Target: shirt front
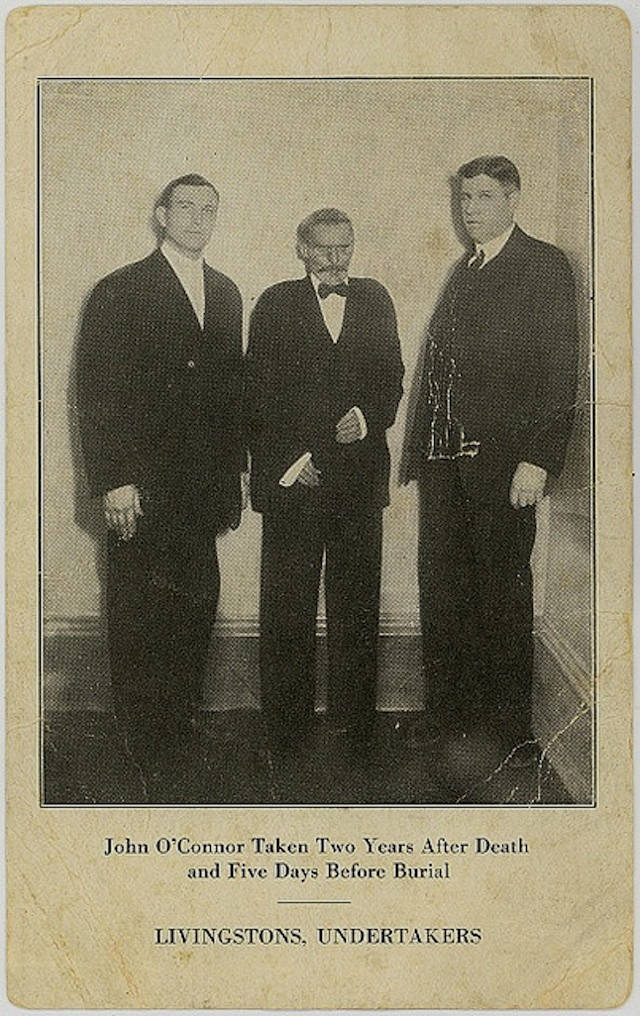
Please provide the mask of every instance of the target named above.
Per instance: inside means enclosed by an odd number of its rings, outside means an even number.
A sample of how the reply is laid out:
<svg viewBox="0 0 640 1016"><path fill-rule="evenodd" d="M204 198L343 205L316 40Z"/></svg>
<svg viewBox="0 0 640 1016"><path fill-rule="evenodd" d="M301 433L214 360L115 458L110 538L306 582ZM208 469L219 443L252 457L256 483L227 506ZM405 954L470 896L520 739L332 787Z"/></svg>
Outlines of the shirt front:
<svg viewBox="0 0 640 1016"><path fill-rule="evenodd" d="M346 301L346 297L336 293L330 293L324 299L320 298L318 291L320 280L312 273L310 276L325 324L334 344L338 341L343 325ZM306 464L311 461L312 455L310 451L305 451L285 472L280 478L279 482L280 486L289 487L295 483ZM364 415L359 407L354 406L351 411L355 414L359 429L357 440L362 440L367 436L368 428ZM348 285L348 279L344 280Z"/></svg>
<svg viewBox="0 0 640 1016"><path fill-rule="evenodd" d="M338 341L343 325L346 301L346 297L340 295L336 293L330 293L324 298L320 298L318 291L320 282L316 275L312 274L310 276L319 305L328 331L334 343ZM348 286L348 278L345 278L345 282Z"/></svg>
<svg viewBox="0 0 640 1016"><path fill-rule="evenodd" d="M203 256L193 259L183 254L172 244L166 241L161 244L160 250L174 271L191 303L201 328L204 328L205 293L204 288L204 260Z"/></svg>

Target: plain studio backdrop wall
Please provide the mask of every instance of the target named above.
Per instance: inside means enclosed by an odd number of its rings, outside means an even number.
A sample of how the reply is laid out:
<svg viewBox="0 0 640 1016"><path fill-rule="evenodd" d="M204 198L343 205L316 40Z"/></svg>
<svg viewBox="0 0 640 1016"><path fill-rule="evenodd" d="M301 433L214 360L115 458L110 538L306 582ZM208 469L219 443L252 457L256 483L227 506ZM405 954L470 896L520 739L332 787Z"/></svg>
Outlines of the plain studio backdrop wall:
<svg viewBox="0 0 640 1016"><path fill-rule="evenodd" d="M392 452L392 504L385 514L382 614L388 630L415 630L418 614L416 563L416 485L399 486L398 473L408 404L426 326L449 267L462 254L451 216L449 179L461 163L479 154L504 153L519 166L523 188L518 220L524 229L565 249L579 282L584 375L590 350L586 294L589 259L589 94L587 80L359 80L321 81L45 81L41 86L41 266L44 514L43 519L45 622L101 615L99 512L89 501L78 447L73 388L74 350L83 302L98 279L118 267L147 255L156 243L150 220L153 203L167 181L190 171L213 180L221 195L218 223L206 257L238 283L245 304L245 328L256 298L269 284L304 273L295 255L296 224L317 206L336 205L351 215L357 236L351 274L376 277L390 290L396 306L406 371L405 396L389 439ZM219 614L222 621L255 626L258 604L260 519L249 509L239 530L220 539L222 586ZM564 488L571 493L570 513L587 519L586 541L570 567L576 590L588 588L589 413L576 431ZM546 562L551 554L546 546L538 554L537 606L545 610ZM576 606L576 621L588 641L588 603ZM554 525L552 505L550 539L563 528Z"/></svg>

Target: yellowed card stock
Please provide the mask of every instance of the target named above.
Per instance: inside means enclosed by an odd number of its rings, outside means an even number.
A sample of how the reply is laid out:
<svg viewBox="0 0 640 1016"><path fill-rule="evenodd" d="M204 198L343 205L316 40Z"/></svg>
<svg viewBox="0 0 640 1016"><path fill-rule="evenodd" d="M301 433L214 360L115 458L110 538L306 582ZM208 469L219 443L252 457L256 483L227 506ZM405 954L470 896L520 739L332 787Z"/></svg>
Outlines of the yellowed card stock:
<svg viewBox="0 0 640 1016"><path fill-rule="evenodd" d="M29 7L12 11L7 24L7 550L8 993L14 1004L35 1008L595 1008L619 1005L629 992L631 974L630 337L630 44L626 17L614 7L508 7ZM458 758L458 792L441 800L408 793L402 772L377 801L210 804L172 807L89 799L53 786L57 762L51 749L52 711L104 716L109 690L94 688L96 659L83 659L71 683L57 666L56 646L100 635L104 612L97 536L88 527L69 386L80 314L87 295L99 277L148 253L153 241L148 221L153 199L168 180L190 171L209 175L220 189L222 206L209 259L239 283L247 316L265 286L297 275L295 224L315 206L348 206L356 226L355 274L380 278L394 295L406 368L405 398L391 433L392 503L385 516L381 635L388 658L402 637L419 645L416 494L397 480L412 389L428 320L447 272L462 252L451 219L449 179L463 161L488 152L505 152L518 164L524 181L518 223L566 251L576 277L581 344L578 417L564 480L539 511L534 569L538 680L534 720L546 763L532 792L492 797L494 770L476 780L477 743ZM237 533L221 539L222 594L216 635L223 647L239 635L257 644L260 524L249 508ZM251 660L215 699L218 711L252 704ZM406 674L411 688L399 708L417 708L420 667L413 661ZM548 791L550 770L564 793ZM70 746L61 738L53 745L63 758Z"/></svg>

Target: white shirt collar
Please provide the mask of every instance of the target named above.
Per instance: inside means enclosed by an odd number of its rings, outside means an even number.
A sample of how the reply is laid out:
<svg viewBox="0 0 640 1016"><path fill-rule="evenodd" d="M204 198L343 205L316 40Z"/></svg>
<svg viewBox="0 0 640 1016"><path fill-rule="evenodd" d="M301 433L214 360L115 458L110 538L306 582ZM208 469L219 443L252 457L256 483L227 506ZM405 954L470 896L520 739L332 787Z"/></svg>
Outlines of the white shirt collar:
<svg viewBox="0 0 640 1016"><path fill-rule="evenodd" d="M201 255L198 259L189 258L180 251L172 244L163 241L160 249L172 269L190 301L199 323L201 330L204 326L205 304L204 259Z"/></svg>
<svg viewBox="0 0 640 1016"><path fill-rule="evenodd" d="M509 239L515 227L515 223L511 223L507 230L498 236L486 242L479 244L475 244L475 257L482 251L484 252L484 259L482 267L499 254Z"/></svg>
<svg viewBox="0 0 640 1016"><path fill-rule="evenodd" d="M160 249L162 253L178 274L194 274L198 271L202 271L204 260L204 254L195 259L191 258L180 251L175 245L166 240L162 242Z"/></svg>

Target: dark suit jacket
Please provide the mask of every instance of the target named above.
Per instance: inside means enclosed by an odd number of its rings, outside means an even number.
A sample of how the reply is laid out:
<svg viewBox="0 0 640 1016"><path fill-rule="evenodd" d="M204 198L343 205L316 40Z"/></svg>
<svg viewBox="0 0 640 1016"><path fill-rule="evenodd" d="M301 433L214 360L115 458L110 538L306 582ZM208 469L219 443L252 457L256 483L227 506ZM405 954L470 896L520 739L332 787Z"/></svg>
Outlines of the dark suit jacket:
<svg viewBox="0 0 640 1016"><path fill-rule="evenodd" d="M253 508L260 512L296 505L318 505L338 512L377 510L389 502L389 457L385 431L393 424L402 391L403 368L394 307L387 290L373 279L350 278L341 335L335 345L327 329L310 278L279 283L262 294L252 314L246 365L247 385L247 426L252 462L251 491ZM314 463L322 472L322 488L309 490L298 484L285 490L278 481L289 466L306 450L312 451ZM335 441L335 423L354 405L362 410L369 430L365 439L343 446Z"/></svg>
<svg viewBox="0 0 640 1016"><path fill-rule="evenodd" d="M205 265L205 319L202 331L188 297L164 255L158 249L147 258L116 271L99 282L91 294L83 316L78 349L78 408L87 474L91 492L96 495L129 483L139 487L152 513L154 506L177 502L198 509L198 525L210 521L214 528L223 528L237 516L239 505L239 475L244 455L241 434L242 354L240 294L231 279Z"/></svg>
<svg viewBox="0 0 640 1016"><path fill-rule="evenodd" d="M468 253L456 266L434 313L429 330L436 347L456 361L451 414L462 424L467 441L480 441L477 456L456 459L467 495L482 501L505 501L516 465L523 460L540 466L556 476L562 469L573 416L576 384L577 328L574 282L566 256L556 247L534 239L516 227L501 252L476 274L468 270ZM410 441L409 478L417 476L428 443L427 436L434 408L426 371Z"/></svg>

